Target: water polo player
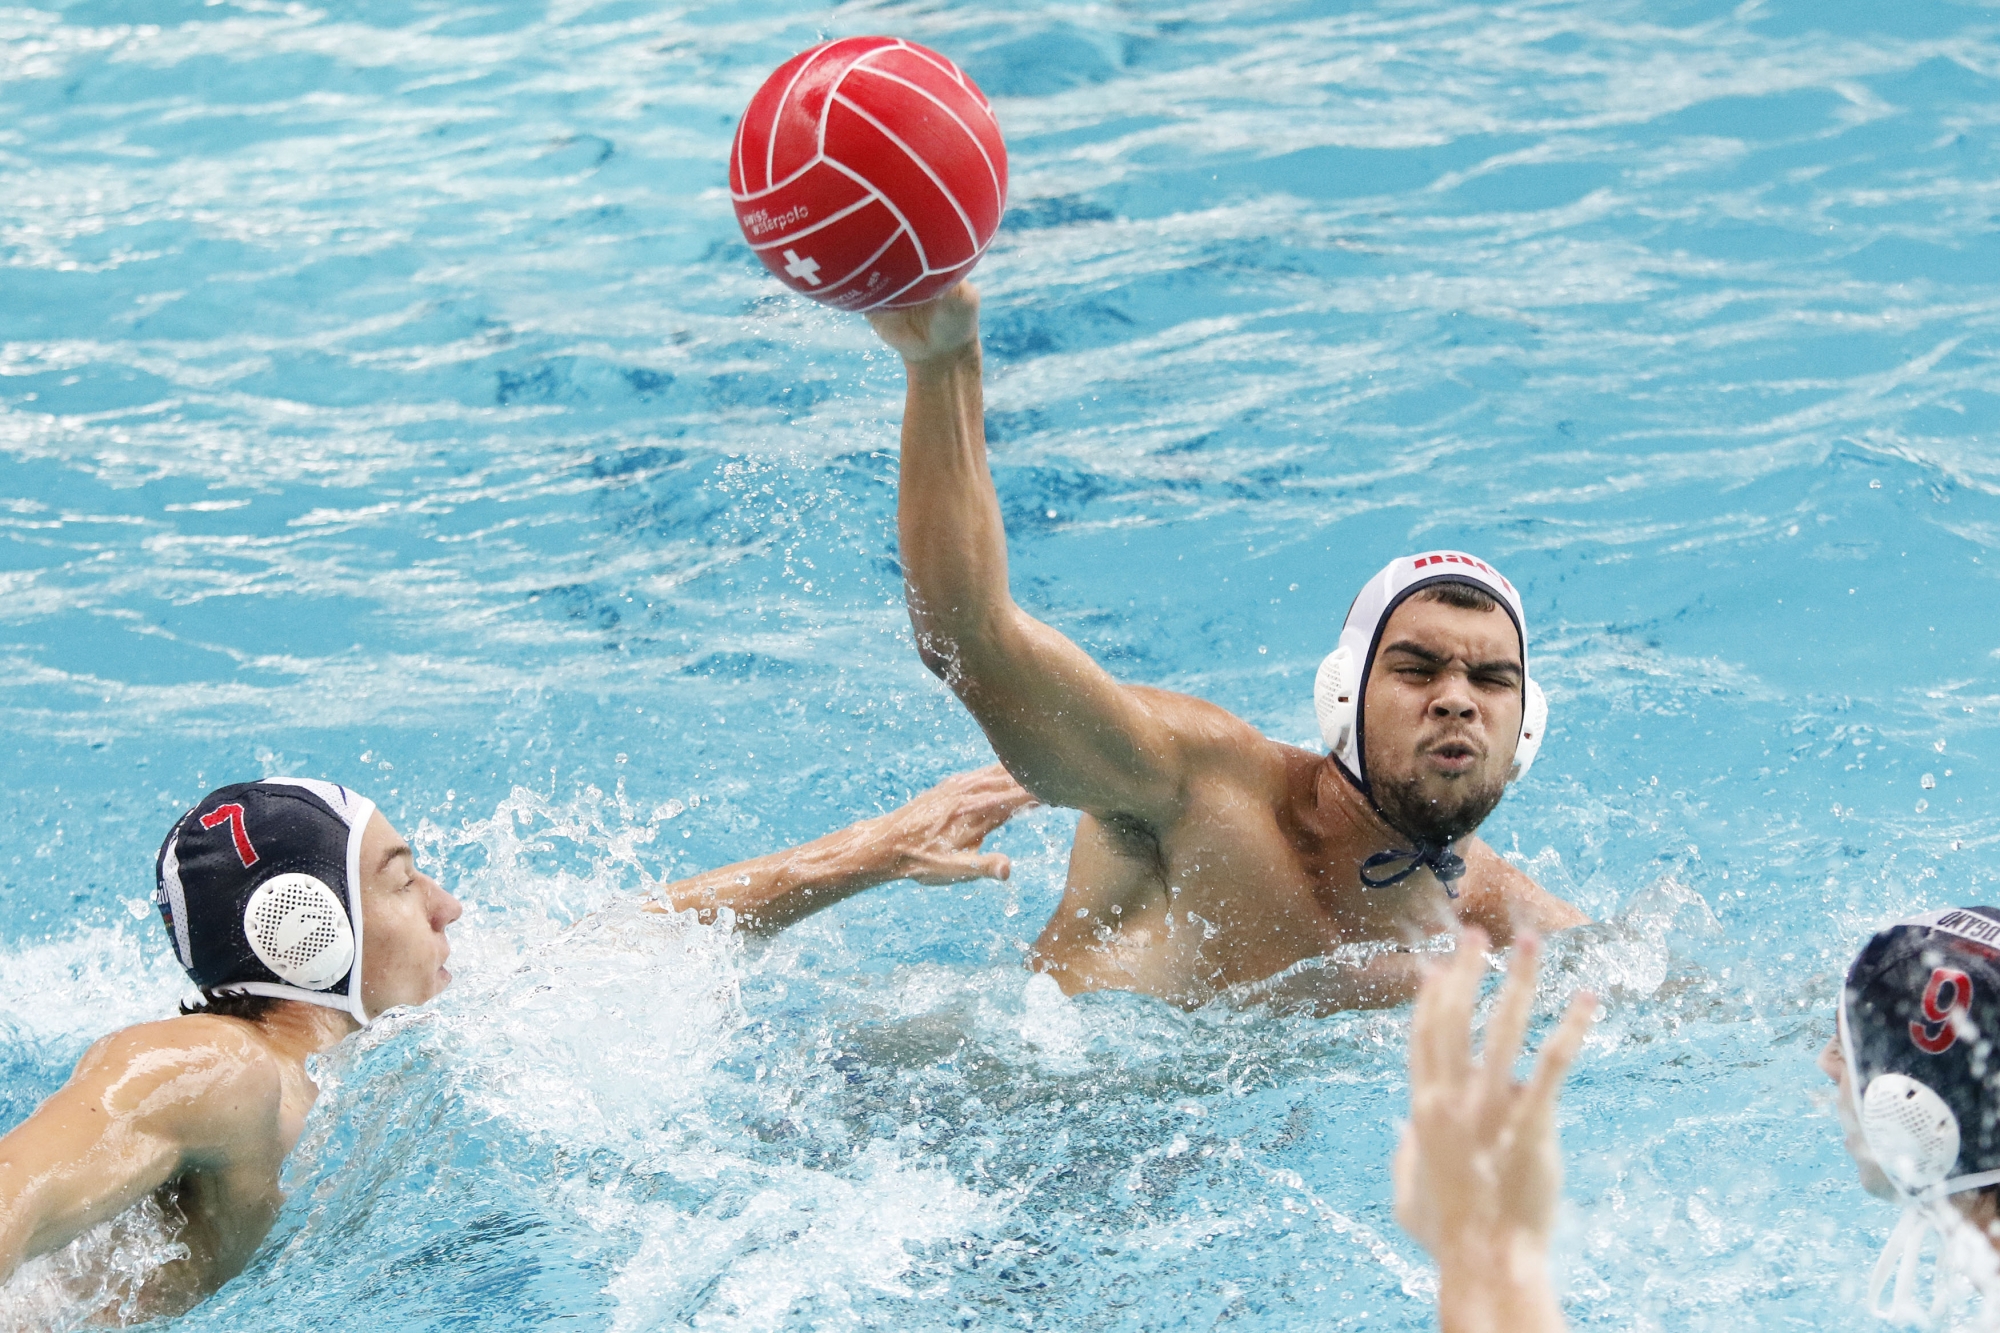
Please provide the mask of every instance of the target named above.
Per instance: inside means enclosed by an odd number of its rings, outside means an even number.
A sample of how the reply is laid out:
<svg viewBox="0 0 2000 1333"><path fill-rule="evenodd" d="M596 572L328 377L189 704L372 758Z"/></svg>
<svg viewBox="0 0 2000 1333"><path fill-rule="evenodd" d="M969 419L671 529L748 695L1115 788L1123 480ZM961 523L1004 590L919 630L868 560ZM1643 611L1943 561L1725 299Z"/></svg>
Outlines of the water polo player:
<svg viewBox="0 0 2000 1333"><path fill-rule="evenodd" d="M2000 1295L1994 1247L2000 1246L2000 1061L2000 908L1968 907L1933 912L1895 924L1872 936L1850 968L1840 998L1835 1034L1819 1057L1821 1067L1836 1085L1836 1107L1864 1189L1904 1204L1903 1214L1873 1271L1868 1296L1871 1311L1899 1323L1922 1323L1940 1316L1966 1278L1991 1295ZM1928 1231L1939 1234L1938 1265L1930 1301L1919 1299L1919 1255Z"/></svg>
<svg viewBox="0 0 2000 1333"><path fill-rule="evenodd" d="M117 1319L128 1322L184 1311L244 1269L282 1206L280 1171L318 1094L305 1063L392 1007L424 1004L449 985L447 928L460 916L460 903L416 866L408 845L365 797L327 782L272 779L219 788L174 823L156 860L157 902L177 957L201 995L180 1017L128 1027L92 1045L68 1082L0 1141L0 1284L26 1260L63 1246L91 1227L152 1196L175 1226L183 1255L147 1272L137 1289L112 1293ZM908 876L939 883L1008 874L1007 858L978 850L983 838L1031 798L995 767L950 779L901 808L797 848L662 888L665 902L712 918L726 908L747 927L774 929L875 883Z"/></svg>
<svg viewBox="0 0 2000 1333"><path fill-rule="evenodd" d="M1835 1108L1864 1189L1901 1203L1903 1211L1869 1278L1869 1311L1896 1324L1943 1326L1956 1302L1976 1290L1990 1301L2000 1295L2000 1049L2000 908L1946 908L1893 924L1871 937L1849 968L1837 1004L1834 1032L1818 1062L1835 1087ZM1589 997L1573 1009L1528 1088L1515 1088L1509 1074L1533 998L1533 960L1517 964L1487 1030L1490 1055L1482 1072L1469 1061L1470 1031L1482 966L1464 958L1426 980L1410 1036L1411 1116L1396 1162L1397 1216L1440 1263L1440 1323L1447 1333L1557 1333L1564 1326L1545 1265L1561 1177L1554 1130L1556 1086L1580 1045ZM1930 1295L1924 1299L1920 1271L1928 1233L1937 1235Z"/></svg>
<svg viewBox="0 0 2000 1333"><path fill-rule="evenodd" d="M1223 709L1192 697L1117 683L1081 649L1010 600L1003 519L986 463L976 294L964 284L931 304L870 316L878 332L905 360L908 386L902 436L899 530L909 608L922 656L970 708L1005 765L1041 800L1082 810L1062 903L1036 943L1033 963L1070 991L1125 987L1193 1005L1358 942L1411 943L1470 922L1506 944L1519 926L1558 930L1585 919L1471 836L1540 744L1539 693L1528 679L1522 605L1511 585L1483 562L1451 552L1394 561L1362 590L1320 681L1319 714L1329 756L1274 742ZM1302 968L1279 984L1326 1007L1401 1001L1416 979L1409 955L1386 951L1364 965Z"/></svg>

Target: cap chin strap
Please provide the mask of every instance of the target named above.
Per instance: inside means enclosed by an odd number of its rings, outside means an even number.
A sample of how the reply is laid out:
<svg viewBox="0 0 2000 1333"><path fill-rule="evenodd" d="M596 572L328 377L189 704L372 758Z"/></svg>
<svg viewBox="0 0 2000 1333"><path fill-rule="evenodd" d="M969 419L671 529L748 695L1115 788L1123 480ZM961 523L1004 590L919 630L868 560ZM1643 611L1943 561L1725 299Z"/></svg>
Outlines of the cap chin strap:
<svg viewBox="0 0 2000 1333"><path fill-rule="evenodd" d="M1991 1246L1948 1202L1950 1196L2000 1183L2000 1169L1947 1178L1913 1195L1890 1182L1904 1208L1872 1271L1868 1293L1868 1309L1873 1316L1898 1325L1926 1327L1940 1322L1963 1285L1963 1273L1981 1253L1990 1272L1995 1260ZM1847 999L1844 989L1836 1017L1850 1101L1858 1121L1863 1114L1863 1098L1847 1016ZM1928 1309L1918 1298L1920 1256L1927 1232L1937 1233L1938 1251ZM1882 1299L1885 1289L1890 1293L1886 1306Z"/></svg>
<svg viewBox="0 0 2000 1333"><path fill-rule="evenodd" d="M213 993L220 996L233 995L245 995L294 1000L347 1013L363 1026L368 1026L372 1020L366 1017L358 995L352 996L340 992L316 991L285 984L253 981L213 987Z"/></svg>
<svg viewBox="0 0 2000 1333"><path fill-rule="evenodd" d="M1903 1195L1904 1210L1874 1267L1868 1291L1868 1309L1875 1317L1900 1325L1929 1326L1942 1324L1951 1305L1964 1291L1967 1270L1983 1265L1991 1273L1995 1256L1987 1240L1946 1202L1946 1195L2000 1182L2000 1170L1953 1179L1936 1188L1922 1200ZM1921 1301L1918 1292L1921 1253L1927 1232L1937 1233L1938 1250L1928 1308ZM1889 1290L1889 1302L1882 1301L1885 1289Z"/></svg>
<svg viewBox="0 0 2000 1333"><path fill-rule="evenodd" d="M1408 878L1421 868L1430 868L1449 898L1457 899L1458 895L1455 884L1466 872L1466 864L1449 842L1439 847L1419 843L1416 850L1386 850L1371 855L1361 865L1359 875L1364 886L1372 889L1392 886ZM1402 870L1383 876L1370 876L1371 869L1406 860L1410 862Z"/></svg>

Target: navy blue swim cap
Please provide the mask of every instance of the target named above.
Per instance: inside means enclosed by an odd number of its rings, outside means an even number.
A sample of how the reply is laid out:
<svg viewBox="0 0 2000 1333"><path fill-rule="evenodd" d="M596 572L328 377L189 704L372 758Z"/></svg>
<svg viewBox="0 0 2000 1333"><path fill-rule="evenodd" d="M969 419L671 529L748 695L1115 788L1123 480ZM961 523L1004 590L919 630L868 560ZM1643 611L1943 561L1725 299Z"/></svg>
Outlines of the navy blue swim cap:
<svg viewBox="0 0 2000 1333"><path fill-rule="evenodd" d="M274 778L223 787L209 794L172 827L156 862L156 901L183 969L203 992L294 999L347 1011L366 1025L360 982L362 957L360 848L374 804L342 786L309 779Z"/></svg>
<svg viewBox="0 0 2000 1333"><path fill-rule="evenodd" d="M1940 910L1892 925L1870 939L1848 971L1840 1012L1842 1043L1850 1070L1850 1092L1872 1152L1893 1185L1908 1198L1937 1197L1996 1182L1987 1175L2000 1169L2000 1063L2000 909L1984 906Z"/></svg>

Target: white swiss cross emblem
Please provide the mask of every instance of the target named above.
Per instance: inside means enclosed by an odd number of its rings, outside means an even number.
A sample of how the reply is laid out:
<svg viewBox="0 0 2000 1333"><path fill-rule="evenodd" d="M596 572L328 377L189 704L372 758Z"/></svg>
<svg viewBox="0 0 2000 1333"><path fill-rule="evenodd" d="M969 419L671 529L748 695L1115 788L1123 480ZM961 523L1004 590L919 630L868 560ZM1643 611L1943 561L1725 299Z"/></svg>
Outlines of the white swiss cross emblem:
<svg viewBox="0 0 2000 1333"><path fill-rule="evenodd" d="M786 249L783 256L786 261L785 273L812 286L820 285L821 280L817 276L820 265L810 257L801 257L792 249Z"/></svg>

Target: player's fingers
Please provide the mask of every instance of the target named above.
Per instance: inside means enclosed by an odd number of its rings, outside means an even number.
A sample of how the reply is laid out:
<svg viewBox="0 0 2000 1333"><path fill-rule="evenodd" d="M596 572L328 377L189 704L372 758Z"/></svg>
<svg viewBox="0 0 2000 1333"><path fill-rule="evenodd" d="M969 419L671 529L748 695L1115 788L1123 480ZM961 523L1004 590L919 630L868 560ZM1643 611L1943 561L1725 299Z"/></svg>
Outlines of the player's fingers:
<svg viewBox="0 0 2000 1333"><path fill-rule="evenodd" d="M1413 1105L1419 1092L1451 1079L1455 1072L1451 1057L1455 1047L1451 1032L1455 1007L1453 996L1457 980L1458 956L1427 960L1422 966L1422 978L1413 1012L1409 1044Z"/></svg>
<svg viewBox="0 0 2000 1333"><path fill-rule="evenodd" d="M1440 1043L1435 1031L1446 1020L1449 961L1429 961L1424 964L1417 997L1413 1010L1409 1040L1409 1068L1413 1106L1421 1095L1442 1075Z"/></svg>
<svg viewBox="0 0 2000 1333"><path fill-rule="evenodd" d="M1438 993L1425 1036L1426 1053L1434 1086L1451 1091L1455 1096L1464 1092L1471 1070L1470 1022L1484 968L1483 956L1487 942L1486 934L1475 927L1465 932L1458 941L1457 951L1444 963L1436 979Z"/></svg>
<svg viewBox="0 0 2000 1333"><path fill-rule="evenodd" d="M1585 991L1574 996L1560 1025L1544 1044L1522 1102L1522 1113L1530 1129L1538 1132L1552 1121L1561 1085L1580 1051L1591 1026L1595 1021L1598 1002L1595 994Z"/></svg>
<svg viewBox="0 0 2000 1333"><path fill-rule="evenodd" d="M1421 1149L1414 1126L1407 1124L1403 1127L1398 1145L1392 1157L1391 1169L1395 1219L1406 1230L1410 1230L1419 1193L1422 1189L1420 1156Z"/></svg>
<svg viewBox="0 0 2000 1333"><path fill-rule="evenodd" d="M965 813L969 821L979 829L981 837L992 832L1009 821L1019 811L1038 802L1024 790L1016 786L1009 790L981 792L966 808Z"/></svg>
<svg viewBox="0 0 2000 1333"><path fill-rule="evenodd" d="M925 795L951 804L954 817L972 825L984 826L989 831L1003 823L1020 809L1035 803L1035 799L1002 765L994 764L978 769L957 773L937 784Z"/></svg>
<svg viewBox="0 0 2000 1333"><path fill-rule="evenodd" d="M1484 1094L1491 1105L1502 1105L1513 1085L1513 1071L1532 1012L1541 940L1534 934L1525 932L1516 939L1501 994L1487 1022L1483 1060Z"/></svg>
<svg viewBox="0 0 2000 1333"><path fill-rule="evenodd" d="M939 854L928 858L924 865L910 873L909 877L929 886L961 883L985 878L1004 879L1010 874L1011 862L1004 854L975 853Z"/></svg>

